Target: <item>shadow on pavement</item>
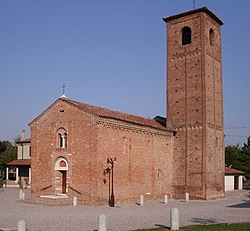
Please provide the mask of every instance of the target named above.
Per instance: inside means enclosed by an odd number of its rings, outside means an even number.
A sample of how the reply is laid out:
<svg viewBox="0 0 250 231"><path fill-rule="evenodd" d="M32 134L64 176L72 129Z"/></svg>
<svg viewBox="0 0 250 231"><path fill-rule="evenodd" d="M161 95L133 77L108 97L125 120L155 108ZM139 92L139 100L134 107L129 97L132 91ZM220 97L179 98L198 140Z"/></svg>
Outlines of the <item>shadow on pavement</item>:
<svg viewBox="0 0 250 231"><path fill-rule="evenodd" d="M248 200L244 200L243 203L241 203L233 205L228 206L226 207L235 208L250 208L250 201Z"/></svg>
<svg viewBox="0 0 250 231"><path fill-rule="evenodd" d="M155 224L156 227L163 228L170 229L170 227L160 224Z"/></svg>
<svg viewBox="0 0 250 231"><path fill-rule="evenodd" d="M208 219L198 218L193 218L192 217L191 222L199 224L205 224L203 225L208 224L214 224L219 223L219 221L213 218Z"/></svg>

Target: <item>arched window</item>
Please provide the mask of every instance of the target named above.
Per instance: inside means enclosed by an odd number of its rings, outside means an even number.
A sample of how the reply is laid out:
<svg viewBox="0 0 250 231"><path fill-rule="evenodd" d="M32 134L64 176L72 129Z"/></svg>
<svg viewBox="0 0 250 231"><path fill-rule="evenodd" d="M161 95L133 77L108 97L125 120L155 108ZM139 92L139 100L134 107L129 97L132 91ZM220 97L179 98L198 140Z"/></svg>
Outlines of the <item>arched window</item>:
<svg viewBox="0 0 250 231"><path fill-rule="evenodd" d="M55 170L63 171L67 171L68 169L68 164L67 160L63 157L60 157L56 160L55 165Z"/></svg>
<svg viewBox="0 0 250 231"><path fill-rule="evenodd" d="M57 133L58 135L58 142L59 148L67 148L67 134L65 130L66 129L60 128Z"/></svg>
<svg viewBox="0 0 250 231"><path fill-rule="evenodd" d="M58 137L59 143L59 147L62 148L63 144L63 139L61 134L59 132Z"/></svg>
<svg viewBox="0 0 250 231"><path fill-rule="evenodd" d="M215 41L214 43L215 38L215 34L213 29L211 28L209 31L209 35L210 45L213 46L214 46L214 45Z"/></svg>
<svg viewBox="0 0 250 231"><path fill-rule="evenodd" d="M62 159L59 163L59 166L62 167L67 167L67 165L65 161L63 160Z"/></svg>
<svg viewBox="0 0 250 231"><path fill-rule="evenodd" d="M184 27L182 30L182 45L191 44L191 33L192 33L190 28L188 27Z"/></svg>
<svg viewBox="0 0 250 231"><path fill-rule="evenodd" d="M64 147L67 148L67 135L68 134L64 133Z"/></svg>

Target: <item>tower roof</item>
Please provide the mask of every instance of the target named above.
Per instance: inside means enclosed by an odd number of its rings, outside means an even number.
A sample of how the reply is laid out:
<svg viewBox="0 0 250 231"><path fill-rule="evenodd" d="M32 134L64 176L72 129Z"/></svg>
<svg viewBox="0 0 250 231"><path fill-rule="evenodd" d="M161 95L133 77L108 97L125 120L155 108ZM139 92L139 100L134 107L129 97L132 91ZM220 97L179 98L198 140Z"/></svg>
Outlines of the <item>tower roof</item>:
<svg viewBox="0 0 250 231"><path fill-rule="evenodd" d="M212 18L218 23L221 25L223 25L223 22L212 12L206 7L201 7L203 8L200 8L189 11L175 15L171 16L163 17L163 20L166 22L182 17L197 13L201 12L205 12L207 14Z"/></svg>

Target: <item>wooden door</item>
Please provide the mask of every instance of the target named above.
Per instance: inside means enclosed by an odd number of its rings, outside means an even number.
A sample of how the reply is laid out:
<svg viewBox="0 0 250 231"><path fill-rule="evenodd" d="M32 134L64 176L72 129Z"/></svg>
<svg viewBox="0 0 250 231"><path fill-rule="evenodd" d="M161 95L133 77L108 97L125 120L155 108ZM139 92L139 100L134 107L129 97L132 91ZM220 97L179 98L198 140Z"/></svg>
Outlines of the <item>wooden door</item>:
<svg viewBox="0 0 250 231"><path fill-rule="evenodd" d="M66 171L61 171L62 175L62 194L66 194L66 174L67 176Z"/></svg>
<svg viewBox="0 0 250 231"><path fill-rule="evenodd" d="M234 190L238 190L239 188L239 176L234 176Z"/></svg>

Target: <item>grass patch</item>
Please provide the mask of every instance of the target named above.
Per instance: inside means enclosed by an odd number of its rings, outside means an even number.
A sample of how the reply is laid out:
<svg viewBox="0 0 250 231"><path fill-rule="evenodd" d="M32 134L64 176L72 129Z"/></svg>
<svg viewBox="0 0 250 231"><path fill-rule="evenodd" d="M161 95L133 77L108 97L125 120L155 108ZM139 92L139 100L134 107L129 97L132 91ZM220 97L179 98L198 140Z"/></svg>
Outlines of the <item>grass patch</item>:
<svg viewBox="0 0 250 231"><path fill-rule="evenodd" d="M235 224L221 224L203 225L195 225L193 226L183 227L178 230L183 231L250 231L250 223L239 223ZM171 230L168 228L156 228L154 229L144 229L134 230L137 231L162 231Z"/></svg>

